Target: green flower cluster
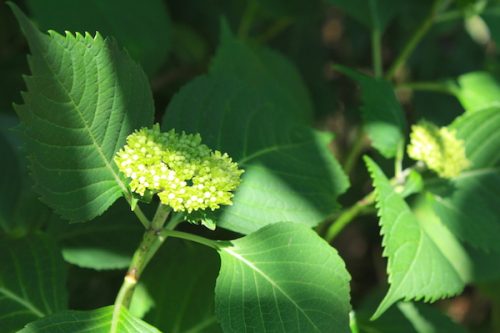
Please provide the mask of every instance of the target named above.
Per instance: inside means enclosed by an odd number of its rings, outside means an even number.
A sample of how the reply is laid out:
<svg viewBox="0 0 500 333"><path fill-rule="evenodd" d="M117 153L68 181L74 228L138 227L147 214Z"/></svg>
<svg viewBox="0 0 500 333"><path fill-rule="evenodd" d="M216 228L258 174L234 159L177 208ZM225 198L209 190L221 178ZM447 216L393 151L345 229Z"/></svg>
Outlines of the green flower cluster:
<svg viewBox="0 0 500 333"><path fill-rule="evenodd" d="M465 153L464 140L459 140L456 136L456 132L445 127L439 128L434 124L427 122L422 122L417 125L412 126L412 131L410 135L410 144L408 147L408 155L413 159L422 161L426 164L428 168L436 172L440 177L447 178L452 178L457 176L470 165Z"/></svg>
<svg viewBox="0 0 500 333"><path fill-rule="evenodd" d="M143 196L147 190L157 193L162 203L169 206L175 211L185 211L189 212L207 209L215 210L222 205L232 205L233 192L240 183L240 177L243 172L229 156L218 151L212 151L205 145L201 143L201 136L197 134L176 133L174 129L164 133L160 132L159 124L155 124L152 129L142 128L128 136L126 145L116 154L114 159L119 168L130 180L130 189Z"/></svg>

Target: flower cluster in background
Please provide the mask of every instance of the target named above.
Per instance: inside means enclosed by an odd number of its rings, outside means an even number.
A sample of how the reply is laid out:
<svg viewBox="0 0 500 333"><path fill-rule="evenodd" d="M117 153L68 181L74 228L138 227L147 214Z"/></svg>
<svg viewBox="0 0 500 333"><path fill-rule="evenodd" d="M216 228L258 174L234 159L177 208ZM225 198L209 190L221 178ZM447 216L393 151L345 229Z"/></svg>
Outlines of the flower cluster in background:
<svg viewBox="0 0 500 333"><path fill-rule="evenodd" d="M421 122L417 125L412 126L412 131L410 135L410 144L408 147L408 155L413 159L424 162L428 168L436 172L440 177L447 178L452 178L457 176L471 164L466 157L464 142L456 137L456 132L445 127L439 128L434 124L427 122Z"/></svg>
<svg viewBox="0 0 500 333"><path fill-rule="evenodd" d="M140 195L144 195L147 190L157 193L162 203L169 206L175 211L185 211L189 212L207 209L215 210L222 205L232 205L233 192L240 183L240 177L243 172L238 166L227 154L212 150L201 142L201 136L197 134L176 133L174 129L164 133L160 132L159 124L155 124L152 129L143 128L128 136L126 145L115 155L115 161L119 168L130 180L130 189Z"/></svg>

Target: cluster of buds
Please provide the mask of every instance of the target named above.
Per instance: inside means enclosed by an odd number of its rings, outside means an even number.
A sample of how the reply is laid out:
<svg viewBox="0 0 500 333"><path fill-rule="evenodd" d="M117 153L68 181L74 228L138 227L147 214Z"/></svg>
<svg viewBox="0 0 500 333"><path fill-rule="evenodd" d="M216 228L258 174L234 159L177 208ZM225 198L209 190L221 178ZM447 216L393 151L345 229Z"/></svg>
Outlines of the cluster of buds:
<svg viewBox="0 0 500 333"><path fill-rule="evenodd" d="M240 177L243 172L229 156L218 151L213 151L201 142L201 136L197 134L176 133L174 129L164 133L160 132L159 124L155 124L152 129L142 128L128 136L127 143L115 156L114 160L121 172L130 179L130 187L132 191L142 196L148 191L158 194L161 202L169 206L175 211L185 211L189 213L208 208L212 210L218 209L222 205L231 205L234 191L240 183Z"/></svg>
<svg viewBox="0 0 500 333"><path fill-rule="evenodd" d="M442 178L452 178L457 176L471 164L466 157L464 142L456 137L456 132L445 127L439 128L433 124L428 122L422 122L417 125L412 126L412 131L410 135L410 144L408 147L408 154L412 159L424 162L428 168L434 171Z"/></svg>

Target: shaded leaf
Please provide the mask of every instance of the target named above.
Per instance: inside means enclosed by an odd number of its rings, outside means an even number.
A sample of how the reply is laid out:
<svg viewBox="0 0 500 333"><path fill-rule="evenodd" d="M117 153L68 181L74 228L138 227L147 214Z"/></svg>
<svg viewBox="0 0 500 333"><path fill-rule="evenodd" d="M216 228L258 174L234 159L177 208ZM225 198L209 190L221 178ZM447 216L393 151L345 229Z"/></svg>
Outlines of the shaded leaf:
<svg viewBox="0 0 500 333"><path fill-rule="evenodd" d="M480 110L492 107L500 107L500 86L498 82L491 74L484 72L472 72L461 76L458 79L459 87L456 93L463 107L469 112Z"/></svg>
<svg viewBox="0 0 500 333"><path fill-rule="evenodd" d="M407 3L397 0L328 0L327 2L332 5L339 8L354 19L365 26L370 29L378 28L380 31L384 31L387 26L390 22L403 7Z"/></svg>
<svg viewBox="0 0 500 333"><path fill-rule="evenodd" d="M127 268L134 252L140 242L144 228L140 224L135 215L131 212L130 207L124 200L120 200L101 216L87 223L79 223L69 224L54 215L48 227L48 232L56 238L62 249L63 256L66 261L72 264L82 267L100 270L107 269L120 269Z"/></svg>
<svg viewBox="0 0 500 333"><path fill-rule="evenodd" d="M89 311L66 311L58 313L29 324L22 330L18 333L50 333L59 332L86 333L90 332L95 333L109 333L113 310L112 306ZM121 333L160 333L160 331L146 323L134 317L124 308L120 314L117 331Z"/></svg>
<svg viewBox="0 0 500 333"><path fill-rule="evenodd" d="M390 83L382 79L377 79L355 71L343 66L336 66L335 68L357 82L360 86L361 90L361 97L363 105L361 110L366 130L374 148L378 150L385 158L395 157L399 145L402 145L404 141L404 133L406 129L406 122L403 110L395 95L394 91Z"/></svg>
<svg viewBox="0 0 500 333"><path fill-rule="evenodd" d="M287 65L277 66L278 57L273 56L273 70L268 70L257 53L240 43L232 40L230 36L225 36L209 75L197 78L182 89L172 100L167 110L163 123L163 130L174 128L192 133L199 132L207 146L228 153L245 171L242 182L235 195L233 205L222 209L217 219L218 225L241 233L249 233L267 224L279 221L289 221L315 225L336 209L336 198L347 188L347 179L328 147L331 136L311 129L304 124L305 113L296 106L309 107L300 82L292 82L299 77L289 73L285 76ZM229 55L231 46L235 45L235 54ZM285 79L286 84L278 84L278 79ZM246 60L244 67L237 59ZM220 58L228 59L224 63ZM265 51L269 56L272 51Z"/></svg>
<svg viewBox="0 0 500 333"><path fill-rule="evenodd" d="M350 310L349 297L349 276L342 261L337 252L315 233L304 225L289 223L278 223L265 227L254 233L234 241L219 250L222 264L216 287L216 313L225 332L242 332L246 331L267 332L350 332L348 315Z"/></svg>
<svg viewBox="0 0 500 333"><path fill-rule="evenodd" d="M91 0L75 0L62 2L57 0L28 0L27 5L36 21L40 23L43 29L52 29L62 33L66 31L74 31L95 33L97 31L107 37L114 37L129 52L133 59L140 62L147 72L151 74L158 70L165 61L171 46L171 23L164 2L160 0L149 0L147 5L139 5L133 0L109 0L105 1Z"/></svg>
<svg viewBox="0 0 500 333"><path fill-rule="evenodd" d="M439 181L429 184L430 189L435 193L435 209L443 222L458 238L475 247L488 251L500 252L500 244L497 239L500 232L500 207L497 202L500 197L500 130L500 108L495 107L463 115L450 126L457 131L457 137L465 141L466 155L471 163L471 168L449 182Z"/></svg>
<svg viewBox="0 0 500 333"><path fill-rule="evenodd" d="M104 40L98 33L95 37L67 33L64 37L52 31L47 35L39 33L15 5L10 4L29 43L33 55L29 59L32 76L24 78L29 91L23 95L24 104L15 108L21 120L23 134L26 140L26 149L30 159L30 168L36 183L36 189L41 195L43 200L60 215L73 221L87 221L103 213L127 189L112 160L114 153L124 144L126 136L134 129L152 124L153 104L147 79L138 66L110 39Z"/></svg>
<svg viewBox="0 0 500 333"><path fill-rule="evenodd" d="M42 235L38 235L17 240L5 239L0 239L0 326L3 332L12 332L23 327L27 323L37 319L65 309L67 305L67 298L65 285L66 277L66 269L60 253L52 240Z"/></svg>
<svg viewBox="0 0 500 333"><path fill-rule="evenodd" d="M389 285L389 291L372 317L377 318L399 299L432 301L457 294L462 290L469 278L467 269L460 261L455 250L456 246L449 244L457 243L452 236L443 232L447 230L430 219L421 224L400 195L395 192L389 181L378 166L370 158L365 158L367 166L373 180L380 219L381 232L383 236L384 256L388 258L388 264L387 268Z"/></svg>
<svg viewBox="0 0 500 333"><path fill-rule="evenodd" d="M214 288L219 266L219 260L217 254L211 249L193 243L181 241L177 239L168 239L159 252L148 266L141 279L151 295L155 305L153 309L146 315L145 320L163 331L171 333L218 333L223 332L216 320L214 309Z"/></svg>
<svg viewBox="0 0 500 333"><path fill-rule="evenodd" d="M437 308L429 305L418 303L410 303L400 302L395 306L390 308L379 318L375 321L370 321L370 316L376 308L379 298L379 293L374 293L367 298L356 311L356 316L360 329L360 333L424 333L466 333L465 329L454 322Z"/></svg>

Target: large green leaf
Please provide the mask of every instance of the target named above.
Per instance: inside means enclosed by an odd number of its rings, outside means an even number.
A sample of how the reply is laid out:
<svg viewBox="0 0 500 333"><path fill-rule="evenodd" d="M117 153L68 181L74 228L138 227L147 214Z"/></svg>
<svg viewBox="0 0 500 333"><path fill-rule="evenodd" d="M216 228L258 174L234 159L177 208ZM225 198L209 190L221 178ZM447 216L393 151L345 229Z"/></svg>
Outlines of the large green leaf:
<svg viewBox="0 0 500 333"><path fill-rule="evenodd" d="M105 36L113 36L129 52L133 59L139 61L148 73L152 73L164 63L171 45L170 41L171 25L169 17L166 10L164 1L158 0L149 0L146 5L139 5L135 0L109 0L105 1L93 0L75 0L69 1L47 0L28 0L27 5L34 17L43 29L52 29L62 33L66 31L77 31L81 32L88 31L92 33L98 31Z"/></svg>
<svg viewBox="0 0 500 333"><path fill-rule="evenodd" d="M101 270L104 269L120 269L128 267L133 254L139 243L144 229L130 209L130 206L123 201L125 200L120 200L101 216L87 223L81 223L69 224L54 215L48 227L48 232L57 240L61 247L64 259L68 262L81 267Z"/></svg>
<svg viewBox="0 0 500 333"><path fill-rule="evenodd" d="M45 236L39 235L17 240L0 239L0 326L2 332L12 332L21 328L26 324L34 320L65 309L67 305L66 285L66 273L65 266L60 253L53 242Z"/></svg>
<svg viewBox="0 0 500 333"><path fill-rule="evenodd" d="M141 279L147 289L151 295L155 305L153 309L146 314L145 321L166 332L173 333L218 333L223 332L216 320L214 309L214 291L215 281L219 268L219 258L213 250L203 246L174 239L168 239L166 243L148 266Z"/></svg>
<svg viewBox="0 0 500 333"><path fill-rule="evenodd" d="M487 108L496 107L500 107L500 86L498 82L491 74L484 72L473 72L460 76L458 79L459 86L456 93L462 105L468 112L480 110Z"/></svg>
<svg viewBox="0 0 500 333"><path fill-rule="evenodd" d="M268 59L272 58L273 70L258 62L261 58L249 48L239 44L226 35L209 75L196 79L182 89L172 100L167 110L163 125L163 129L174 128L192 133L200 132L204 142L212 148L226 152L245 169L243 180L234 197L234 204L222 210L217 220L218 225L242 233L249 233L275 221L289 221L316 225L336 208L336 198L347 188L347 179L328 148L332 136L313 130L304 124L303 108L311 106L298 81L297 75L285 72L289 65L278 65L280 58L267 51ZM239 58L245 59L247 68L254 69L246 73L243 66L235 64ZM236 49L233 58L225 55L232 44ZM288 83L282 84L280 80L285 78ZM228 60L223 63L219 57L223 57Z"/></svg>
<svg viewBox="0 0 500 333"><path fill-rule="evenodd" d="M406 129L406 122L403 110L395 95L394 91L390 83L382 79L373 78L343 66L336 66L336 69L345 74L355 81L360 85L362 101L363 105L361 110L366 130L374 148L387 158L395 156L399 146L403 144L404 140L404 133Z"/></svg>
<svg viewBox="0 0 500 333"><path fill-rule="evenodd" d="M110 39L104 40L99 34L95 36L66 33L65 37L51 31L48 36L39 32L15 5L11 5L31 48L32 54L29 59L32 76L24 78L29 91L23 95L24 105L15 107L22 122L22 129L26 142L26 150L30 157L30 168L36 183L36 188L43 200L60 215L73 221L85 221L103 213L126 189L126 185L120 176L112 159L114 154L125 142L125 138L133 129L152 124L153 104L147 79L140 68Z"/></svg>
<svg viewBox="0 0 500 333"><path fill-rule="evenodd" d="M216 313L225 332L243 332L247 331L262 332L350 332L348 324L349 304L349 276L341 259L335 250L305 225L289 223L277 223L263 228L254 233L234 241L229 245L220 247L221 269L216 285Z"/></svg>
<svg viewBox="0 0 500 333"><path fill-rule="evenodd" d="M459 250L458 242L436 221L419 221L401 196L395 192L390 183L380 168L370 159L366 158L366 163L374 184L378 209L380 218L381 232L383 236L384 255L388 258L387 270L390 287L386 296L379 306L373 317L377 318L393 304L400 299L432 301L459 293L470 278L467 265L461 262L461 257L457 254Z"/></svg>
<svg viewBox="0 0 500 333"><path fill-rule="evenodd" d="M109 333L110 329L110 325L113 313L113 307L110 306L90 311L65 311L52 315L29 324L17 333L52 333L57 332L66 333ZM146 323L130 315L126 309L123 309L120 315L117 328L117 332L124 333L160 333L160 331Z"/></svg>
<svg viewBox="0 0 500 333"><path fill-rule="evenodd" d="M496 107L467 114L457 119L451 127L457 131L457 136L465 141L466 154L471 163L470 169L448 182L438 181L430 188L435 192L436 205L436 211L445 225L459 238L475 247L488 251L500 252L500 244L497 239L500 232L500 206L498 202L500 194L500 108Z"/></svg>

